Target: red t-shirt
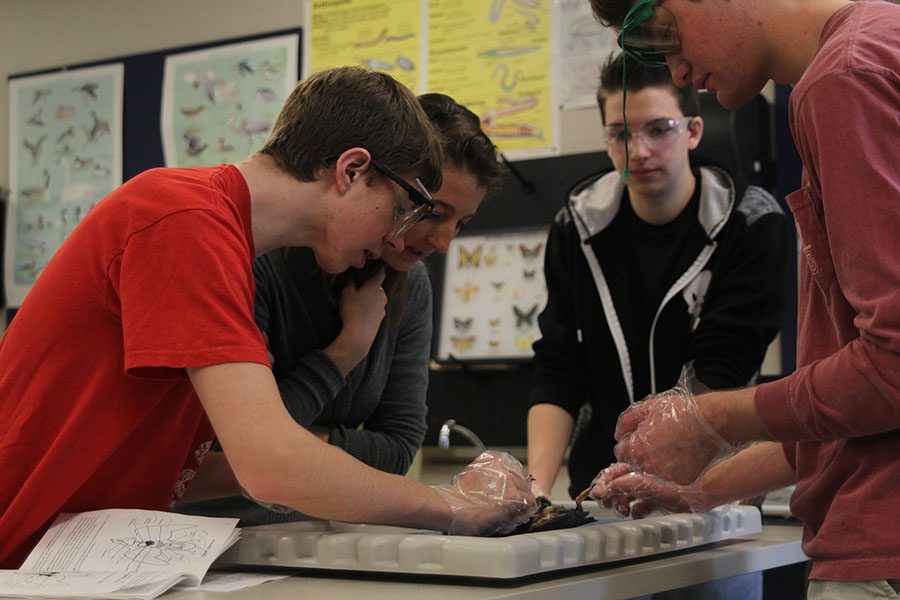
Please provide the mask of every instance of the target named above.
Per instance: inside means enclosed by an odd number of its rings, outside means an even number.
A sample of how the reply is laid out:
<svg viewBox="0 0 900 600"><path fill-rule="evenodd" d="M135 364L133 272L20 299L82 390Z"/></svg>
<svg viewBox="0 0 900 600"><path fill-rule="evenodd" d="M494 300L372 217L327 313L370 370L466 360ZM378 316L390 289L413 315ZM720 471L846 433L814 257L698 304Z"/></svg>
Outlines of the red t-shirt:
<svg viewBox="0 0 900 600"><path fill-rule="evenodd" d="M167 509L183 491L214 435L184 368L234 362L268 363L265 346L253 320L252 239L249 190L240 172L231 165L212 169L155 169L135 177L98 203L57 252L32 289L0 344L0 568L16 568L58 513L110 508Z"/></svg>

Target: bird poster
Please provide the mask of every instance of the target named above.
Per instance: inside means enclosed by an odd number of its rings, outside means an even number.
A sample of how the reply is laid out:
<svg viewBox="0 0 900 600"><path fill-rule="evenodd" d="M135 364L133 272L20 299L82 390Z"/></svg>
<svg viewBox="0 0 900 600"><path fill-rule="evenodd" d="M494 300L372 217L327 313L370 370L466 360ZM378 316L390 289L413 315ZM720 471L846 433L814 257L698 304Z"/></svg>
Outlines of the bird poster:
<svg viewBox="0 0 900 600"><path fill-rule="evenodd" d="M18 307L56 250L96 203L122 183L122 142L123 64L117 63L81 69L66 69L47 74L11 78L9 88L9 168L11 189L7 221L4 273L7 308Z"/></svg>
<svg viewBox="0 0 900 600"><path fill-rule="evenodd" d="M246 42L228 44L206 49L166 56L164 72L161 119L161 127L165 165L169 167L198 167L240 162L257 151L266 140L285 101L297 83L299 34L290 34Z"/></svg>

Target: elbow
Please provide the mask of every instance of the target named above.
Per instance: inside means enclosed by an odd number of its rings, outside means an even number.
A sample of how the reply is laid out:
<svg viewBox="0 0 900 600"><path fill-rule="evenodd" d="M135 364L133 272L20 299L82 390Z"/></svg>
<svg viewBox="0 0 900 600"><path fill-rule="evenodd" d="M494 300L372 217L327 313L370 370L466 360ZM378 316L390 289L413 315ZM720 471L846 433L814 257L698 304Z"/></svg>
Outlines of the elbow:
<svg viewBox="0 0 900 600"><path fill-rule="evenodd" d="M286 478L279 476L280 469L270 463L265 465L259 464L252 464L252 461L234 461L233 469L236 480L243 490L255 500L275 504L284 504L287 495Z"/></svg>

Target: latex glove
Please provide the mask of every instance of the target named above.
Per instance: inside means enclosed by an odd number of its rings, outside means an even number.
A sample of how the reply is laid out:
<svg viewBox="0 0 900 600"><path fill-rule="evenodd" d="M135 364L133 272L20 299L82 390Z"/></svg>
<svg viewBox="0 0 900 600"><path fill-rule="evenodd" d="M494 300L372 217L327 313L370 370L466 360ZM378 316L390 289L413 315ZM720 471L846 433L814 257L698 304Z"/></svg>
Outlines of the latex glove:
<svg viewBox="0 0 900 600"><path fill-rule="evenodd" d="M654 512L672 513L683 512L701 512L705 510L707 495L698 484L683 486L656 477L634 472L629 465L622 463L614 463L599 473L594 482L590 497L596 499L607 508L613 508L620 514L638 519Z"/></svg>
<svg viewBox="0 0 900 600"><path fill-rule="evenodd" d="M536 502L531 490L531 479L523 465L508 453L496 451L485 451L453 478L450 483L433 487L452 508L454 518L447 533L461 535L491 535L508 533L529 520L536 510Z"/></svg>
<svg viewBox="0 0 900 600"><path fill-rule="evenodd" d="M725 441L700 414L692 391L693 370L689 364L683 370L678 384L670 390L651 396L629 408L620 415L614 436L618 442L614 450L615 455L619 461L631 465L635 470L655 475L682 485L690 484L710 465L736 452L738 448Z"/></svg>

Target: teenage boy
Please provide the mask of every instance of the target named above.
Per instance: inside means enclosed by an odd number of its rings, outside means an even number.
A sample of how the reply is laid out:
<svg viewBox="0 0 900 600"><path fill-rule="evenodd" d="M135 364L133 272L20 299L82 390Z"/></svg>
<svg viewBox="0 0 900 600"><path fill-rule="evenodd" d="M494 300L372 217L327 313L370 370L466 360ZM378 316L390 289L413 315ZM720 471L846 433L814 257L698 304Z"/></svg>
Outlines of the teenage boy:
<svg viewBox="0 0 900 600"><path fill-rule="evenodd" d="M539 317L542 338L534 344L536 372L528 419L528 464L539 490L551 490L571 439L568 467L572 498L589 486L596 473L613 460L614 428L618 415L634 402L676 384L683 365L693 360L698 378L713 389L746 385L759 370L767 347L780 328L783 308L783 271L786 253L786 219L772 196L758 187L748 187L741 197L732 178L721 169L691 163L689 152L698 146L704 131L697 92L676 87L665 69L647 68L620 53L603 66L597 95L608 154L616 170L593 176L575 186L549 232L545 266L549 302ZM726 597L759 597L759 575L730 582ZM628 104L623 122L623 69ZM583 404L586 411L573 438L576 421Z"/></svg>
<svg viewBox="0 0 900 600"><path fill-rule="evenodd" d="M368 467L298 426L286 412L270 368L264 341L253 319L253 257L281 246L309 246L323 270L336 273L378 257L386 247L403 249L402 230L427 215L433 204L427 190L441 186L440 143L414 95L387 75L343 67L313 75L298 85L288 100L264 149L243 163L207 169L155 169L133 178L98 204L61 247L27 297L0 346L0 568L16 567L58 513L117 507L164 510L183 494L215 435L240 485L256 499L288 506L319 517L358 522L389 523L473 534L499 522L501 527L527 519L533 502L526 473L509 456L486 454L473 463L453 486L437 490Z"/></svg>
<svg viewBox="0 0 900 600"><path fill-rule="evenodd" d="M622 416L617 429L617 454L623 462L676 483L666 484L639 474L602 478L593 494L616 505L639 496L649 503L682 510L690 505L686 493L706 498L699 508L761 493L796 481L790 509L804 522L803 550L812 560L808 598L894 597L900 588L900 519L896 510L900 448L900 222L900 169L895 158L900 131L898 92L900 88L900 5L878 0L729 0L666 0L662 2L591 0L596 17L622 29L625 51L666 61L676 83L714 90L723 107L736 107L751 98L769 80L794 85L790 100L790 126L803 163L802 188L788 196L801 243L798 326L797 371L779 381L741 390L698 395L675 393L639 405ZM761 441L709 469L709 462L753 441Z"/></svg>

